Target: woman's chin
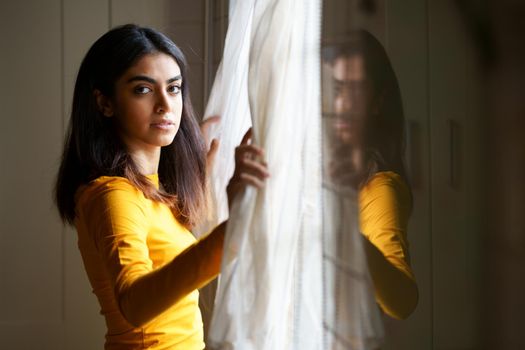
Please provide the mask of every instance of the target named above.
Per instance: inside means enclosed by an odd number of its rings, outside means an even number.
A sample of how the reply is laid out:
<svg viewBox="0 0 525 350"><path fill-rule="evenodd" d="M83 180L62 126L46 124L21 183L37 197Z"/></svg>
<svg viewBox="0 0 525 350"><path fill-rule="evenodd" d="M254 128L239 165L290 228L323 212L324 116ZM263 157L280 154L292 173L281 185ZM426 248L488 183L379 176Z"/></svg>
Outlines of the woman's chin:
<svg viewBox="0 0 525 350"><path fill-rule="evenodd" d="M170 145L173 143L175 136L174 134L172 137L163 137L159 139L156 143L161 147L165 147Z"/></svg>
<svg viewBox="0 0 525 350"><path fill-rule="evenodd" d="M355 133L350 130L339 130L336 135L336 136L340 143L347 145L351 145L356 144L357 140Z"/></svg>

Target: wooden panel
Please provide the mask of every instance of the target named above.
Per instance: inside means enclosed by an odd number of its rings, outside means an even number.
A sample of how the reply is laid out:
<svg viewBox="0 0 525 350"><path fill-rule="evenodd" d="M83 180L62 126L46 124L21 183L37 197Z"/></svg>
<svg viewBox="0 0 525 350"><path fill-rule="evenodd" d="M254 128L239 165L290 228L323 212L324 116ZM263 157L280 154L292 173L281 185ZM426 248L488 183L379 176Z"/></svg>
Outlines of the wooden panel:
<svg viewBox="0 0 525 350"><path fill-rule="evenodd" d="M64 231L64 270L65 288L64 303L65 307L64 320L64 348L81 350L102 349L104 342L105 326L104 319L100 314L100 308L87 278L77 245L77 235L73 228L67 227ZM109 0L93 0L88 2L80 0L66 0L64 4L63 62L64 86L64 131L69 120L75 80L80 64L88 49L109 27Z"/></svg>
<svg viewBox="0 0 525 350"><path fill-rule="evenodd" d="M432 247L430 201L431 196L430 179L431 175L429 158L430 152L428 102L427 6L425 1L411 0L388 2L386 11L387 31L386 35L387 49L399 81L407 123L411 128L413 142L407 152L417 149L412 154L418 157L417 161L412 158L412 164L417 166L412 171L412 178L417 177L419 181L412 186L414 201L414 206L409 225L408 234L412 264L418 284L420 297L417 309L407 320L401 321L388 320L386 324L388 337L386 349L432 349L432 319L433 315L432 282Z"/></svg>
<svg viewBox="0 0 525 350"><path fill-rule="evenodd" d="M360 16L356 17L356 23L359 28L363 28L367 30L375 36L383 45L386 49L388 46L388 37L387 33L388 29L387 15L388 17L387 8L387 1L383 0L375 0L374 5L373 13L368 13L361 10L360 12Z"/></svg>
<svg viewBox="0 0 525 350"><path fill-rule="evenodd" d="M54 179L61 140L61 55L60 0L44 2L33 0L22 2L18 1L2 2L0 6L0 28L3 33L10 33L0 37L0 44L4 49L1 56L4 80L0 92L3 117L3 124L0 130L1 167L0 178L1 199L0 214L0 325L0 336L3 348L38 348L39 342L49 343L51 348L59 348L63 313L62 229L51 200L51 191Z"/></svg>
<svg viewBox="0 0 525 350"><path fill-rule="evenodd" d="M472 161L475 150L467 147L471 143L475 130L469 118L469 105L477 103L472 96L471 89L472 71L467 74L467 68L475 63L468 53L469 45L459 13L453 1L429 0L429 33L431 112L432 166L432 208L434 287L434 349L476 349L476 298L478 291L475 271L479 246L478 236L473 230L476 219L469 203L473 183L468 180L477 178L476 170L472 168Z"/></svg>
<svg viewBox="0 0 525 350"><path fill-rule="evenodd" d="M128 23L133 23L145 26L149 26L164 32L172 14L167 10L170 5L170 0L154 0L150 1L140 0L115 0L110 1L111 7L110 27Z"/></svg>
<svg viewBox="0 0 525 350"><path fill-rule="evenodd" d="M114 26L129 23L135 23L144 26L150 26L168 35L184 52L189 62L197 62L202 63L203 58L204 18L204 0L195 1L195 4L186 7L186 2L178 1L158 0L154 1L132 0L112 0L111 21L111 25ZM184 15L180 12L183 11Z"/></svg>
<svg viewBox="0 0 525 350"><path fill-rule="evenodd" d="M109 29L109 0L92 0L88 2L80 0L66 0L64 3L64 31L63 35L64 45L64 104L65 118L64 129L67 125L67 122L71 108L75 80L81 62L90 46L103 34Z"/></svg>

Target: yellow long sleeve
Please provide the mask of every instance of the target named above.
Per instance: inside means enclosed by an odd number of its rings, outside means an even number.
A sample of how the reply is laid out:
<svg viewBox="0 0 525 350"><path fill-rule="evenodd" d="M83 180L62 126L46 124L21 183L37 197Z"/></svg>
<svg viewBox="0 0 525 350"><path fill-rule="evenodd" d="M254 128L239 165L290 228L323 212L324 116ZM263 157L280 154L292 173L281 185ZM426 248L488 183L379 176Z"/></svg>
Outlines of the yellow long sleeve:
<svg viewBox="0 0 525 350"><path fill-rule="evenodd" d="M376 299L384 312L392 317L400 319L408 317L414 310L418 300L418 288L410 264L407 236L407 227L411 209L411 197L407 186L399 175L392 172L379 172L362 188L359 194L359 211L361 231L366 238L365 245L369 261L370 270L375 287Z"/></svg>
<svg viewBox="0 0 525 350"><path fill-rule="evenodd" d="M101 313L105 316L108 329L106 349L114 349L123 344L137 345L146 343L162 349L177 346L187 349L202 349L204 345L202 338L202 322L198 304L198 289L219 274L224 231L222 226L200 241L196 241L192 234L177 221L168 207L145 198L143 194L124 178L116 177L100 177L79 191L77 199L77 218L76 223L79 239L79 246L90 282L101 306ZM158 186L158 177L150 176L151 180Z"/></svg>

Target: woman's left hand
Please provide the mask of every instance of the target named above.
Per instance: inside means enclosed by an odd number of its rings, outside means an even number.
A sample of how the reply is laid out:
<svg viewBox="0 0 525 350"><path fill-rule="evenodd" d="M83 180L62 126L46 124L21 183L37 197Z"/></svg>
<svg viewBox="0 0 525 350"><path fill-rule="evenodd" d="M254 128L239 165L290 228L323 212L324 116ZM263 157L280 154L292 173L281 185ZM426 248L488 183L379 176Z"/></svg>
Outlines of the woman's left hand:
<svg viewBox="0 0 525 350"><path fill-rule="evenodd" d="M220 120L220 116L212 116L200 123L200 129L205 141L206 146L210 145L207 151L207 157L206 161L207 169L211 169L219 146L219 140L215 139L209 140L209 128L214 124L218 123Z"/></svg>
<svg viewBox="0 0 525 350"><path fill-rule="evenodd" d="M252 144L251 145L252 135L252 130L251 127L244 136L240 145L235 150L235 171L227 187L228 202L230 209L234 198L248 185L258 188L262 188L269 175L267 163L262 160L264 155L264 150Z"/></svg>

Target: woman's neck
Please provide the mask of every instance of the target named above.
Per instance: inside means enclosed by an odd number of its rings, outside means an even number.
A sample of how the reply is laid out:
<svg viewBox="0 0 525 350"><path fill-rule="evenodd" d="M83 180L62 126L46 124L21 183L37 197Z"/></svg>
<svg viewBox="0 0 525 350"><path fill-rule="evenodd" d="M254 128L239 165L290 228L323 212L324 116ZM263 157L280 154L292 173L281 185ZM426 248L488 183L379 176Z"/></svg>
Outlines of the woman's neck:
<svg viewBox="0 0 525 350"><path fill-rule="evenodd" d="M151 149L146 150L142 149L134 150L128 150L131 157L142 175L149 175L157 173L160 160L160 155L161 147L156 147Z"/></svg>

